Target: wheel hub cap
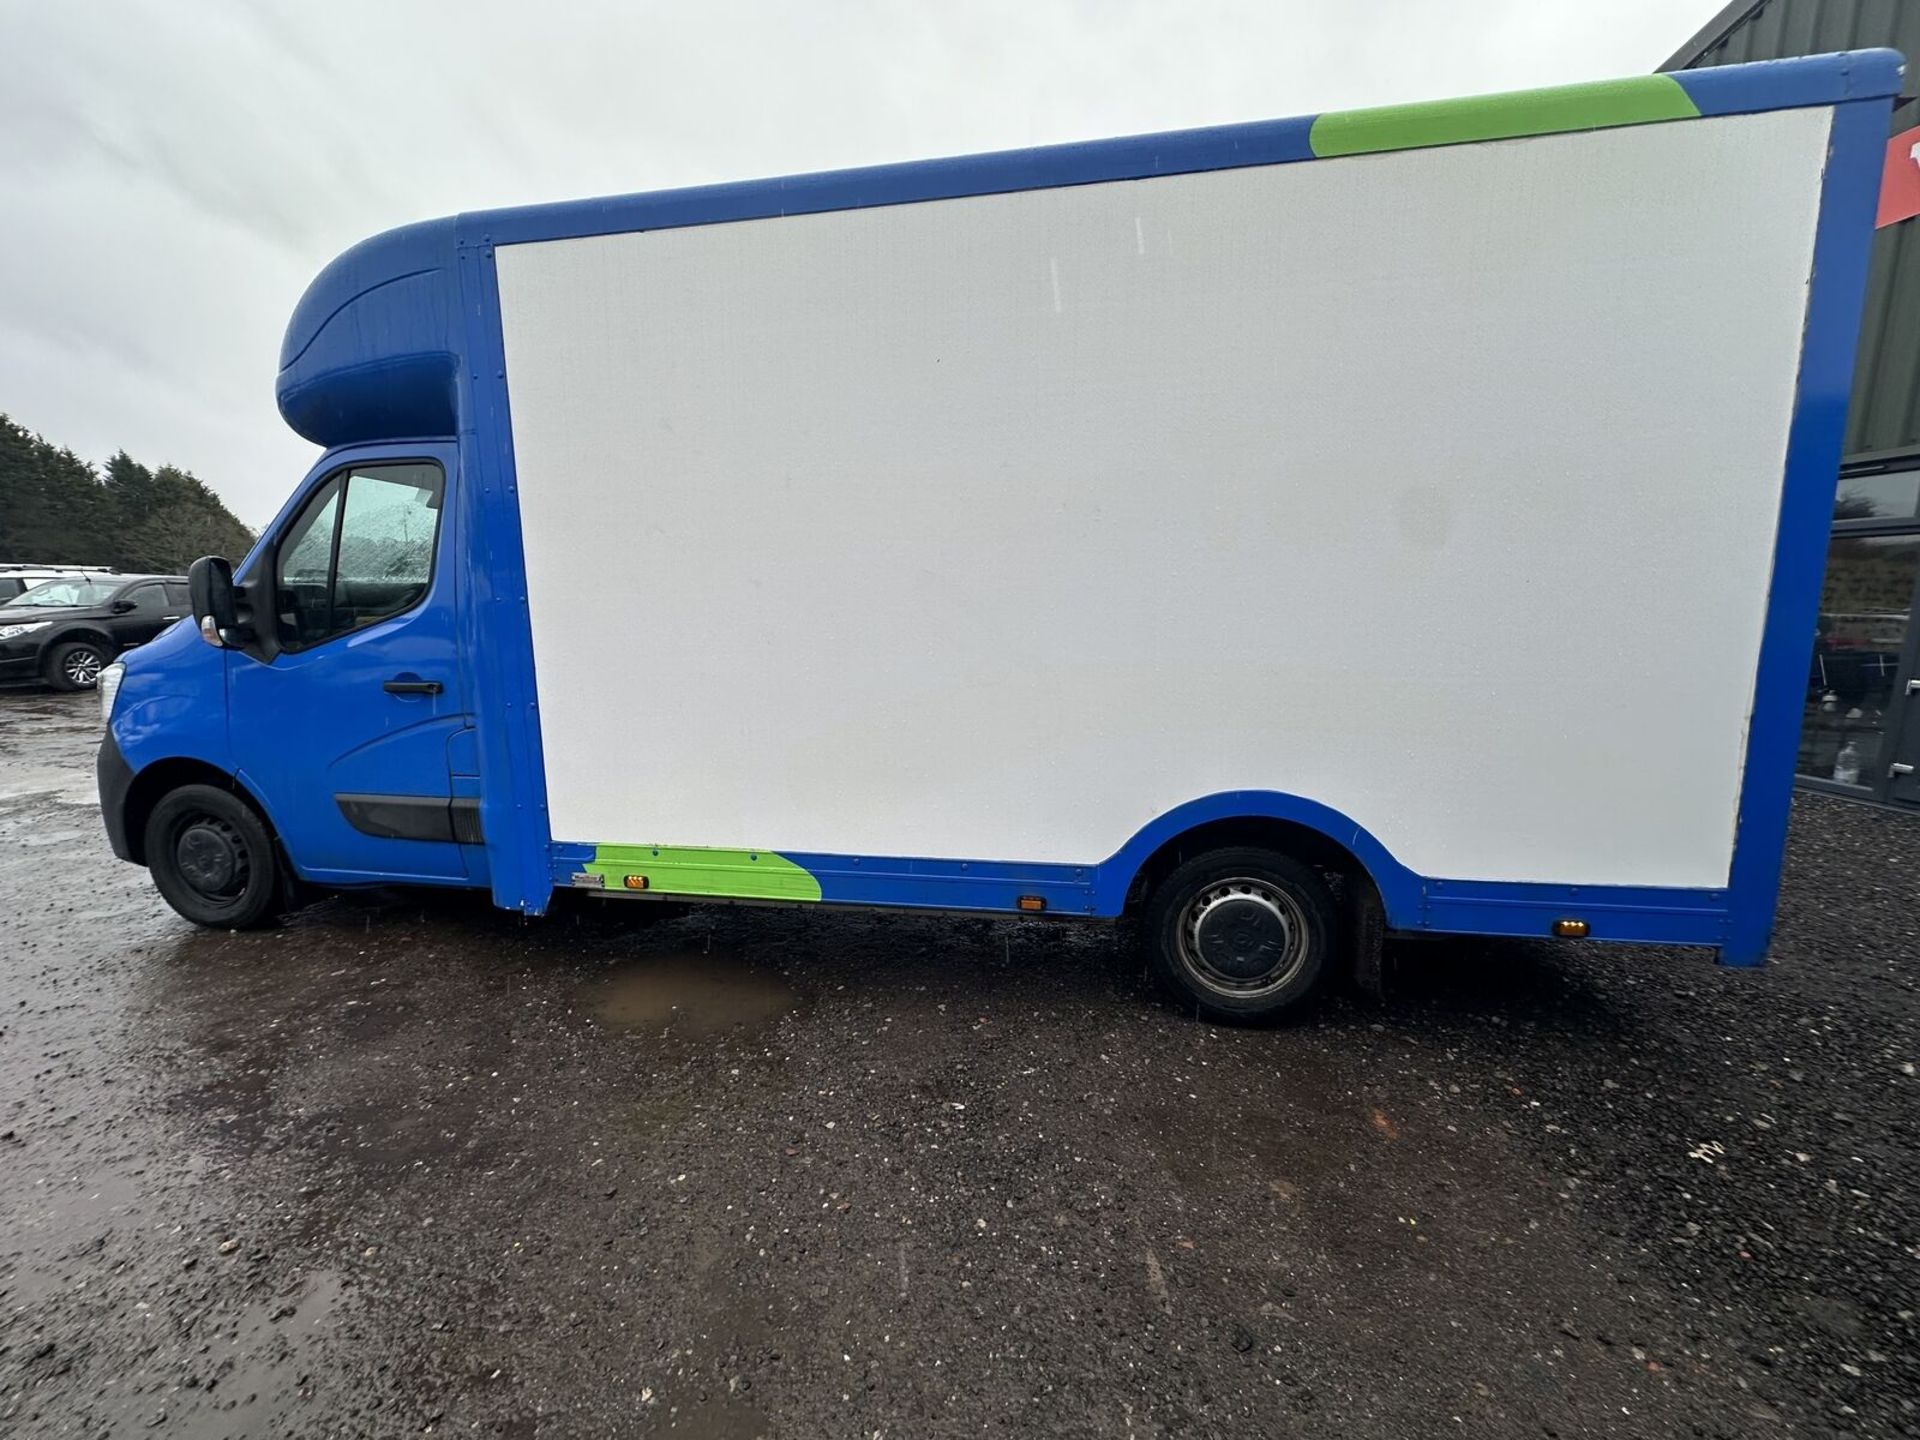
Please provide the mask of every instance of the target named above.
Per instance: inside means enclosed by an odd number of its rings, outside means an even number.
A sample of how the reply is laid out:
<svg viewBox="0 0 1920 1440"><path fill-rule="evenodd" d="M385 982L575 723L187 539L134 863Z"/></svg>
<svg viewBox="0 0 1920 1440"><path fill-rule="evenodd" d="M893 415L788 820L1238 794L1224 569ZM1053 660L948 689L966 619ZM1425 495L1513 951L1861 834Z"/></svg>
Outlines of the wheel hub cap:
<svg viewBox="0 0 1920 1440"><path fill-rule="evenodd" d="M246 863L238 838L229 827L211 819L194 822L180 834L176 849L178 867L183 877L197 890L206 895L216 897L229 895L244 887Z"/></svg>
<svg viewBox="0 0 1920 1440"><path fill-rule="evenodd" d="M1305 917L1291 896L1261 880L1248 877L1228 880L1212 885L1191 902L1183 918L1181 941L1189 966L1195 977L1212 989L1241 996L1255 996L1277 990L1290 981L1305 961L1307 946Z"/></svg>
<svg viewBox="0 0 1920 1440"><path fill-rule="evenodd" d="M1215 902L1205 910L1196 923L1196 945L1203 960L1216 971L1231 978L1251 980L1267 973L1285 954L1291 939L1291 929L1277 907L1264 896L1233 896Z"/></svg>

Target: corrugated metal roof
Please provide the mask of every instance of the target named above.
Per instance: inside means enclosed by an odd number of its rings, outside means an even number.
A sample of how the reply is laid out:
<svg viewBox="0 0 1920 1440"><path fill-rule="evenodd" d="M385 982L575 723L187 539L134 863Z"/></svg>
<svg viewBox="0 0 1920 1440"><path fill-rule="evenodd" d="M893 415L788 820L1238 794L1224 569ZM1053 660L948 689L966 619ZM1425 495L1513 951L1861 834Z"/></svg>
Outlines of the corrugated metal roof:
<svg viewBox="0 0 1920 1440"><path fill-rule="evenodd" d="M1920 217L1886 227L1876 236L1847 443L1848 456L1920 448ZM1711 20L1661 68L1671 70L1883 46L1899 49L1913 61L1920 61L1920 0L1735 0ZM1920 76L1910 63L1890 133L1920 124Z"/></svg>

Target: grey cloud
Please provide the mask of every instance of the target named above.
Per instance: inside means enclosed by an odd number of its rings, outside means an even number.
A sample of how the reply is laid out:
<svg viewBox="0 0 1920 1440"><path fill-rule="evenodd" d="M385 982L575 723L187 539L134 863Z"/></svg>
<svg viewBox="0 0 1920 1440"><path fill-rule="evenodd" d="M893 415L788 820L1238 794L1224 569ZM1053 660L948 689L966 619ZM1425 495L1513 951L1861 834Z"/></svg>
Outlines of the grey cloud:
<svg viewBox="0 0 1920 1440"><path fill-rule="evenodd" d="M254 525L270 516L314 453L279 423L271 392L280 331L305 282L340 249L387 226L458 210L834 167L1634 73L1652 67L1716 8L1712 0L1429 0L1297 1L1008 0L952 5L863 0L654 4L607 0L193 4L95 0L0 7L0 46L13 60L0 99L0 184L10 219L0 230L0 410L97 460L117 448L194 469Z"/></svg>

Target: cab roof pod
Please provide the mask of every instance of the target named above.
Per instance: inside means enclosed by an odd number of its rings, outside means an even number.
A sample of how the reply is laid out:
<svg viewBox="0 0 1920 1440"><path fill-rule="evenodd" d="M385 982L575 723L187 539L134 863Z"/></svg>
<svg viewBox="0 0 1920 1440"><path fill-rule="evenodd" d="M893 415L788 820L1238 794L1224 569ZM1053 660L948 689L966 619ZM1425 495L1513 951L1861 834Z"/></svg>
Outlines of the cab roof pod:
<svg viewBox="0 0 1920 1440"><path fill-rule="evenodd" d="M452 435L457 429L456 379L459 355L455 217L402 226L365 240L336 258L312 281L294 310L283 341L275 395L283 418L302 437L323 446L415 436Z"/></svg>

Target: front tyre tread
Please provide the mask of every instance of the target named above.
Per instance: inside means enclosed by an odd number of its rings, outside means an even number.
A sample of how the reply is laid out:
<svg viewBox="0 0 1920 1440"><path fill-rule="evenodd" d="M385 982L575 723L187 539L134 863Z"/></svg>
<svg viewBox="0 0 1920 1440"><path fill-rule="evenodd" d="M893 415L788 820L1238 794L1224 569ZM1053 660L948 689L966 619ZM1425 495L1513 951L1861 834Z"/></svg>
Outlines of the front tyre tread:
<svg viewBox="0 0 1920 1440"><path fill-rule="evenodd" d="M175 911L194 923L212 928L249 929L268 925L283 912L286 896L276 845L264 821L251 805L231 792L211 785L193 784L168 792L153 809L145 828L145 856L157 888ZM210 891L191 880L181 861L183 837L196 828L202 831L203 850L210 834L233 849L235 879Z"/></svg>

